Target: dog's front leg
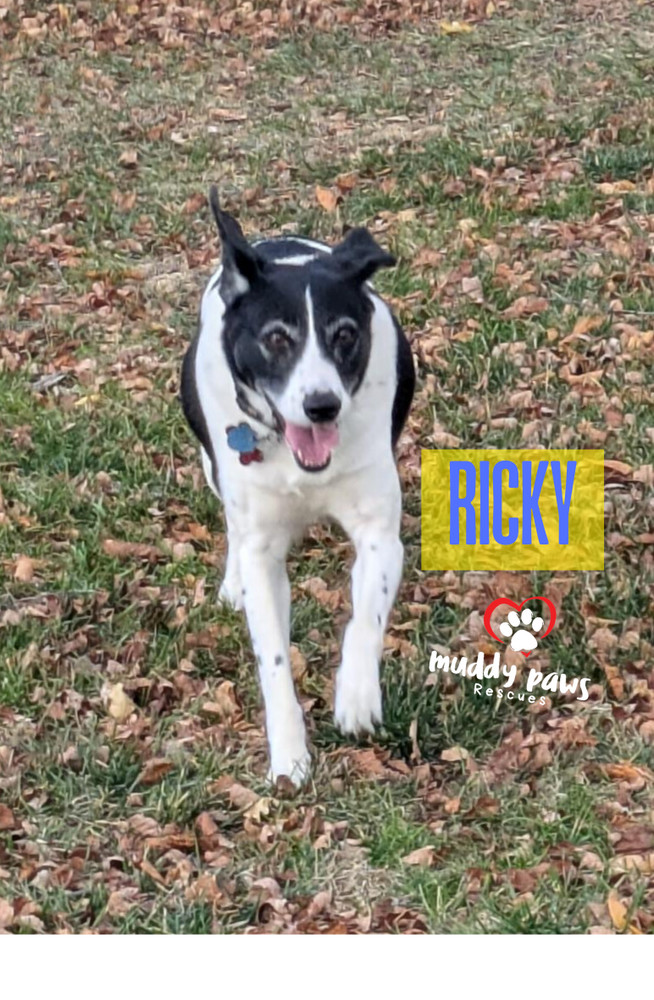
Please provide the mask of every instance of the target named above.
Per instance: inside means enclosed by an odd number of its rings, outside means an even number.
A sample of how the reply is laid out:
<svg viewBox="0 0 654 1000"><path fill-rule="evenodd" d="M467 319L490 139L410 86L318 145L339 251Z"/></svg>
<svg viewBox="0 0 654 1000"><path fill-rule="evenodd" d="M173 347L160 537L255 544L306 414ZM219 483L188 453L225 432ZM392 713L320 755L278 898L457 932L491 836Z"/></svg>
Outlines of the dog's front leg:
<svg viewBox="0 0 654 1000"><path fill-rule="evenodd" d="M310 768L303 714L295 693L291 670L289 646L290 586L285 563L289 542L276 526L275 532L250 534L241 541L239 560L244 603L254 651L258 666L265 707L267 735L270 753L270 776L273 781L284 774L298 786L307 778Z"/></svg>
<svg viewBox="0 0 654 1000"><path fill-rule="evenodd" d="M391 521L384 520L349 526L349 530L356 547L356 559L352 573L352 592L353 616L346 629L343 645L341 665L336 676L335 722L345 734L372 730L376 722L382 722L382 701L379 673L385 628L401 578L403 559L403 547L398 536L398 527Z"/></svg>

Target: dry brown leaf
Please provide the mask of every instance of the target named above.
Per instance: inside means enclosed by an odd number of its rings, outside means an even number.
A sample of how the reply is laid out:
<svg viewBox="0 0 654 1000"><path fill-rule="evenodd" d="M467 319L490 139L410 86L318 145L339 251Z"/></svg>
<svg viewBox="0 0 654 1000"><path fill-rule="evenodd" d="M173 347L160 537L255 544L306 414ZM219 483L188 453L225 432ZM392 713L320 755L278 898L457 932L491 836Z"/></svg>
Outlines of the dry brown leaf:
<svg viewBox="0 0 654 1000"><path fill-rule="evenodd" d="M0 802L0 831L13 830L16 826L16 822L14 814L10 808Z"/></svg>
<svg viewBox="0 0 654 1000"><path fill-rule="evenodd" d="M336 179L335 184L342 193L347 193L355 187L359 179L357 173L353 172L339 175Z"/></svg>
<svg viewBox="0 0 654 1000"><path fill-rule="evenodd" d="M338 203L339 197L338 191L336 191L332 188L327 188L319 186L315 186L315 195L318 203L323 210L329 213L333 213L336 209Z"/></svg>
<svg viewBox="0 0 654 1000"><path fill-rule="evenodd" d="M125 691L122 682L114 684L105 684L102 689L101 696L109 715L119 723L125 722L137 709L135 703Z"/></svg>
<svg viewBox="0 0 654 1000"><path fill-rule="evenodd" d="M144 838L149 837L157 837L161 832L161 828L157 821L153 818L144 814L135 814L128 820L128 827L130 831L138 837Z"/></svg>
<svg viewBox="0 0 654 1000"><path fill-rule="evenodd" d="M0 928L5 928L11 925L14 919L14 912L13 907L9 901L0 897Z"/></svg>
<svg viewBox="0 0 654 1000"><path fill-rule="evenodd" d="M210 793L224 794L228 794L231 804L239 809L246 809L254 804L260 798L257 793L247 788L228 775L224 775L209 786Z"/></svg>
<svg viewBox="0 0 654 1000"><path fill-rule="evenodd" d="M325 911L330 906L332 899L332 894L330 890L322 890L315 895L309 904L307 911L307 917L311 919L315 918L317 915Z"/></svg>
<svg viewBox="0 0 654 1000"><path fill-rule="evenodd" d="M106 912L109 916L116 917L124 916L136 904L136 897L139 891L137 887L125 887L111 892L108 899L106 907Z"/></svg>
<svg viewBox="0 0 654 1000"><path fill-rule="evenodd" d="M411 852L402 858L403 864L411 866L431 867L435 860L436 850L433 845L429 845L417 849Z"/></svg>
<svg viewBox="0 0 654 1000"><path fill-rule="evenodd" d="M244 810L244 816L256 822L261 822L262 818L269 814L273 798L268 796L262 796Z"/></svg>
<svg viewBox="0 0 654 1000"><path fill-rule="evenodd" d="M463 747L456 746L454 747L448 748L442 751L441 755L441 759L448 762L465 761L470 757L470 753Z"/></svg>
<svg viewBox="0 0 654 1000"><path fill-rule="evenodd" d="M160 758L154 757L147 761L144 767L140 773L137 780L141 783L147 785L151 785L156 783L172 770L173 766L172 762L164 758Z"/></svg>
<svg viewBox="0 0 654 1000"><path fill-rule="evenodd" d="M45 930L45 926L42 920L34 914L21 914L15 918L15 924L19 927L27 928L38 933L43 933Z"/></svg>
<svg viewBox="0 0 654 1000"><path fill-rule="evenodd" d="M120 165L127 169L133 169L137 166L138 160L138 151L135 149L128 149L121 154L118 161Z"/></svg>
<svg viewBox="0 0 654 1000"><path fill-rule="evenodd" d="M105 553L111 557L121 560L135 559L153 562L160 559L164 556L156 547L142 543L132 543L110 539L106 539L102 544L102 548Z"/></svg>
<svg viewBox="0 0 654 1000"><path fill-rule="evenodd" d="M617 195L633 191L636 187L635 183L626 179L622 179L616 182L603 182L597 184L597 189L603 194L607 196Z"/></svg>
<svg viewBox="0 0 654 1000"><path fill-rule="evenodd" d="M14 579L20 582L27 583L32 581L34 574L34 561L29 557L24 555L20 555L16 562L13 573Z"/></svg>
<svg viewBox="0 0 654 1000"><path fill-rule="evenodd" d="M626 478L631 476L632 472L632 467L626 463L616 460L608 460L606 458L604 462L605 474L607 469L610 472L615 473L618 477L622 477Z"/></svg>
<svg viewBox="0 0 654 1000"><path fill-rule="evenodd" d="M152 863L146 859L142 859L139 864L139 869L145 874L149 876L152 880L161 885L166 885L165 879Z"/></svg>
<svg viewBox="0 0 654 1000"><path fill-rule="evenodd" d="M454 21L441 21L439 26L442 33L446 35L452 35L465 33L469 33L473 31L473 25L464 22L456 20Z"/></svg>
<svg viewBox="0 0 654 1000"><path fill-rule="evenodd" d="M518 318L543 313L548 307L548 302L546 298L527 295L517 298L508 308L504 310L502 315L508 318Z"/></svg>
<svg viewBox="0 0 654 1000"><path fill-rule="evenodd" d="M235 687L233 681L225 680L218 685L215 692L215 699L214 703L217 708L219 717L225 720L230 719L240 711L240 707L236 698Z"/></svg>
<svg viewBox="0 0 654 1000"><path fill-rule="evenodd" d="M654 465L650 464L644 464L634 471L633 476L635 482L640 482L649 487L654 486Z"/></svg>
<svg viewBox="0 0 654 1000"><path fill-rule="evenodd" d="M600 315L585 315L579 317L576 322L572 331L571 337L576 337L588 333L602 325L604 321L604 317Z"/></svg>
<svg viewBox="0 0 654 1000"><path fill-rule="evenodd" d="M654 720L646 720L640 727L639 732L641 737L647 744L654 744Z"/></svg>
<svg viewBox="0 0 654 1000"><path fill-rule="evenodd" d="M293 679L296 684L299 684L305 676L307 669L307 663L306 658L296 645L290 645L290 660Z"/></svg>
<svg viewBox="0 0 654 1000"><path fill-rule="evenodd" d="M622 781L626 782L636 790L645 787L646 783L651 782L654 776L647 768L635 766L625 762L602 765L601 769L607 776L613 780Z"/></svg>
<svg viewBox="0 0 654 1000"><path fill-rule="evenodd" d="M619 899L614 889L609 894L607 901L607 907L611 921L616 930L622 931L626 928L627 922L627 908Z"/></svg>

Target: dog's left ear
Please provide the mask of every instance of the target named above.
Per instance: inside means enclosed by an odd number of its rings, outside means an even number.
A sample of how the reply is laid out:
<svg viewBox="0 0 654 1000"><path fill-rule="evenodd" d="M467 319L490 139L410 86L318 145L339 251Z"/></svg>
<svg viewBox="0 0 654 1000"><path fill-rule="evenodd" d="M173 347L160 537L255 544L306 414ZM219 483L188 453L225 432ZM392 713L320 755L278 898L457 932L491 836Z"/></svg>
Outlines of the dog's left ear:
<svg viewBox="0 0 654 1000"><path fill-rule="evenodd" d="M222 272L219 286L221 295L226 305L230 305L237 297L247 292L256 279L260 276L264 265L261 259L245 237L239 224L233 216L221 209L217 189L215 185L210 188L209 201L219 232L222 249Z"/></svg>
<svg viewBox="0 0 654 1000"><path fill-rule="evenodd" d="M343 241L334 248L331 259L339 268L345 277L356 282L362 283L367 280L381 267L390 267L396 264L395 257L381 248L365 228L356 228L349 231Z"/></svg>

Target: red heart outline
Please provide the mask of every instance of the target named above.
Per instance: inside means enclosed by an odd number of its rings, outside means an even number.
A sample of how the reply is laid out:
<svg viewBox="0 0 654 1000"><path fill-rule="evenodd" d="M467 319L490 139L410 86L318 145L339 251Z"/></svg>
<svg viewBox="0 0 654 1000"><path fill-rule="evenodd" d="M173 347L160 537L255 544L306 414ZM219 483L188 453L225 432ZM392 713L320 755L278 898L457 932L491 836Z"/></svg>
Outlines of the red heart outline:
<svg viewBox="0 0 654 1000"><path fill-rule="evenodd" d="M555 624L556 618L556 609L552 601L545 597L541 596L531 596L519 604L507 598L499 598L492 602L486 610L484 617L484 626L487 632L497 641L504 644L507 640L499 637L494 633L490 626L490 622L492 614L496 608L504 604L509 605L518 612L527 603L534 600L540 600L550 609L550 622L548 628L538 638L543 639L551 632ZM521 651L525 657L529 656L531 651Z"/></svg>

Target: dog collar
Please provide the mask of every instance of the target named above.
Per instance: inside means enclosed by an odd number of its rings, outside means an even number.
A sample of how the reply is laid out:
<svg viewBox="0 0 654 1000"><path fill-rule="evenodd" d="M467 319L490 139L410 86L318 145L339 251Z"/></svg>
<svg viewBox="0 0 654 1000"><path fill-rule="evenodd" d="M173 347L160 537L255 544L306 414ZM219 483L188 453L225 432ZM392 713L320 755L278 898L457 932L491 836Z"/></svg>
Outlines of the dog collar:
<svg viewBox="0 0 654 1000"><path fill-rule="evenodd" d="M244 422L240 422L237 426L231 425L226 428L227 445L231 449L239 453L239 460L242 465L248 465L254 462L262 462L264 457L262 452L257 446L260 440L250 425Z"/></svg>

